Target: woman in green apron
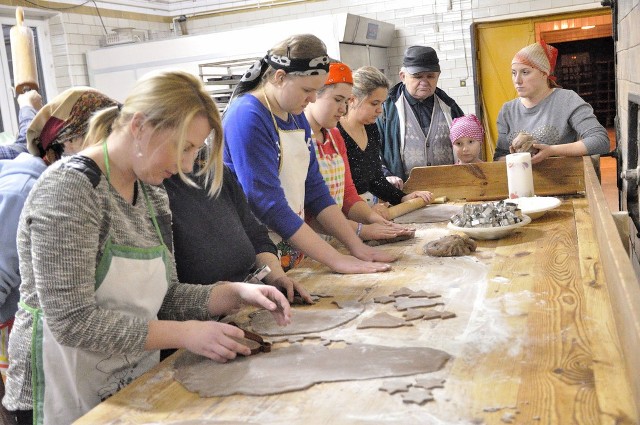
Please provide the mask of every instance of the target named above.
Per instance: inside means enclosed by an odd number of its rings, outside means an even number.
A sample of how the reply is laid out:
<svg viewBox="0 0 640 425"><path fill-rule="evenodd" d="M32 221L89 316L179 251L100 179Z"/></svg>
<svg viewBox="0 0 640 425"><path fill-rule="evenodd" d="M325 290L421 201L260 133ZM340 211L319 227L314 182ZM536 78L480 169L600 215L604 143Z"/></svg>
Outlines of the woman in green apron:
<svg viewBox="0 0 640 425"><path fill-rule="evenodd" d="M393 256L364 244L350 225L331 196L319 170L315 154L311 146L311 132L303 111L308 104L315 101L316 93L326 82L329 60L324 43L312 34L291 36L273 48L247 71L238 85L224 116L225 146L224 161L236 175L256 216L270 228L272 237L277 246L285 270L292 268L301 260L303 253L338 272L349 273L368 273L390 270L389 262L395 260ZM305 209L313 214L330 235L334 236L345 245L352 255L341 254L316 234L304 221Z"/></svg>
<svg viewBox="0 0 640 425"><path fill-rule="evenodd" d="M333 61L330 65L329 74L324 86L318 92L316 102L309 104L305 109L305 115L310 125L312 132L314 148L320 171L329 189L331 195L347 217L351 226L363 240L388 239L400 236L413 236L416 230L399 225L387 220L371 208L358 194L352 179L345 144L336 126L339 119L347 112L347 103L352 94L353 80L351 70L346 64ZM309 224L320 232L326 233L313 219Z"/></svg>
<svg viewBox="0 0 640 425"><path fill-rule="evenodd" d="M149 75L140 80L122 106L104 109L92 119L86 141L90 146L71 158L62 160L48 168L35 185L25 205L18 230L18 241L22 279L20 303L9 348L10 360L4 405L11 411L32 410L34 424L69 424L158 363L160 348L184 348L219 362L227 362L238 354L249 355L250 349L232 339L243 334L238 328L211 320L247 304L268 308L282 326L290 321L290 313L287 299L274 287L233 282L206 286L178 283L172 252L171 219L166 191L159 185L169 176L191 172L196 154L207 156L203 171L212 180L211 195L220 189L222 174L220 163L222 139L220 118L215 105L196 77L180 70Z"/></svg>

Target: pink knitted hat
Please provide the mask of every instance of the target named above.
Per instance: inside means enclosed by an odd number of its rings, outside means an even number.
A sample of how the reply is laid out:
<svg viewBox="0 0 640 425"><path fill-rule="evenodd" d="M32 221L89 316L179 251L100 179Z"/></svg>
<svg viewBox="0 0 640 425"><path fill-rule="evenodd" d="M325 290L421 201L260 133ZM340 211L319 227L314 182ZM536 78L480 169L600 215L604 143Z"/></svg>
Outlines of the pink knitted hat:
<svg viewBox="0 0 640 425"><path fill-rule="evenodd" d="M512 63L519 63L527 65L537 69L546 74L552 76L554 71L558 54L558 50L554 47L546 44L542 39L540 42L529 45L521 49L513 58Z"/></svg>
<svg viewBox="0 0 640 425"><path fill-rule="evenodd" d="M457 140L463 137L467 137L482 143L484 136L484 130L482 125L478 118L472 114L453 119L450 128L450 139L452 144Z"/></svg>

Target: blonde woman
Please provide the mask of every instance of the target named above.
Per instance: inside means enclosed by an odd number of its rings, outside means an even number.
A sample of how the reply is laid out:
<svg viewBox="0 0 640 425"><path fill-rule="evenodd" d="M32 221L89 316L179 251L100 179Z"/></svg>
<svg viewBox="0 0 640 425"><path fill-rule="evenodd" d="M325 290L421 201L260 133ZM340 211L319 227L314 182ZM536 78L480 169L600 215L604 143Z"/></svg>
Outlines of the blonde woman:
<svg viewBox="0 0 640 425"><path fill-rule="evenodd" d="M408 194L395 186L386 179L383 173L380 155L380 133L375 121L382 112L382 105L386 98L389 86L389 82L385 75L374 67L366 66L355 71L353 75L354 84L347 114L339 121L338 128L346 144L353 181L359 194L373 205L381 201L387 202L393 205L415 198L422 198L427 204L431 202L432 193L427 191L415 191Z"/></svg>
<svg viewBox="0 0 640 425"><path fill-rule="evenodd" d="M317 91L325 84L329 67L329 60L324 43L312 34L291 36L275 46L245 74L224 115L225 146L224 161L235 174L243 188L254 214L270 228L272 237L278 248L283 267L286 271L298 264L304 254L328 266L334 271L344 273L368 273L390 270L387 262L395 260L394 256L365 245L348 222L331 196L319 171L316 157L311 146L311 130L303 112L306 106L316 100ZM316 234L304 221L305 210L313 214L330 235L334 236L344 244L352 255L341 254Z"/></svg>
<svg viewBox="0 0 640 425"><path fill-rule="evenodd" d="M32 409L33 423L69 424L158 363L160 348L183 348L220 362L251 353L249 348L233 340L244 333L237 328L210 320L218 316L228 314L245 303L271 310L279 324L285 325L290 319L289 303L275 287L240 283L228 283L204 286L178 283L171 251L171 217L166 193L160 184L174 173L183 176L192 170L194 159L200 151L207 156L203 169L212 181L210 191L213 195L221 186L222 168L214 166L220 159L222 142L221 125L216 107L197 78L180 70L152 74L138 82L122 106L103 109L92 120L86 142L90 146L73 157L59 161L45 171L34 187L25 205L18 230L18 241L22 279L20 308L17 313L9 350L10 360L4 405L26 424L25 415Z"/></svg>

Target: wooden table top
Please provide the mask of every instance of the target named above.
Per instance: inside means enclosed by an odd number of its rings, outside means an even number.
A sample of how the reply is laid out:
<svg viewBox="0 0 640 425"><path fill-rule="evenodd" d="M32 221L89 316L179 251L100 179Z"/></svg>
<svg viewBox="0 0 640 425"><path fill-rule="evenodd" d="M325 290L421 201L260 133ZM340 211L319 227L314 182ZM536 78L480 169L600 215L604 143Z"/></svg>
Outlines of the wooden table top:
<svg viewBox="0 0 640 425"><path fill-rule="evenodd" d="M173 377L173 356L79 419L76 424L223 424L242 423L269 424L578 424L637 424L639 420L633 394L634 379L629 375L615 321L618 313L612 305L587 198L583 196L564 197L561 206L502 240L478 242L477 252L468 257L436 258L422 254L422 245L447 233L445 224L418 224L415 239L380 248L402 255L391 272L372 275L336 275L317 263L306 259L300 268L289 272L312 292L332 295L337 300L364 300L366 311L353 321L319 335L336 340L393 346L427 346L449 352L453 357L439 372L417 376L444 378L444 388L432 390L435 400L420 405L404 402L398 393L392 395L379 389L391 381L415 382L415 376L317 384L306 390L268 396L235 396L203 398L184 389ZM450 320L413 321L414 326L391 329L355 329L360 320L382 311L401 316L392 306L371 302L375 296L387 295L402 287L439 293L445 304L443 308L458 315ZM327 308L327 298L312 308Z"/></svg>

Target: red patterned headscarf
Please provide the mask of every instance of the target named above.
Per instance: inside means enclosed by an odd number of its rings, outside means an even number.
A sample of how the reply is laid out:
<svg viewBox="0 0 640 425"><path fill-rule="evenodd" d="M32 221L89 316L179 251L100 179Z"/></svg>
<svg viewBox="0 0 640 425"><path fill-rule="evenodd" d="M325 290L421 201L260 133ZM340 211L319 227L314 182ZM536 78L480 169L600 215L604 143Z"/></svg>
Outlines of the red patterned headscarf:
<svg viewBox="0 0 640 425"><path fill-rule="evenodd" d="M55 144L60 144L78 137L84 136L88 129L88 123L93 113L105 108L118 105L116 101L106 96L100 92L90 87L74 87L61 93L39 110L27 131L27 144L30 153L37 156L43 156L50 147Z"/></svg>
<svg viewBox="0 0 640 425"><path fill-rule="evenodd" d="M558 50L554 47L545 43L542 39L540 42L529 45L521 49L514 57L511 63L519 63L527 65L539 70L548 75L551 79L555 79L553 75L555 68L558 55Z"/></svg>

